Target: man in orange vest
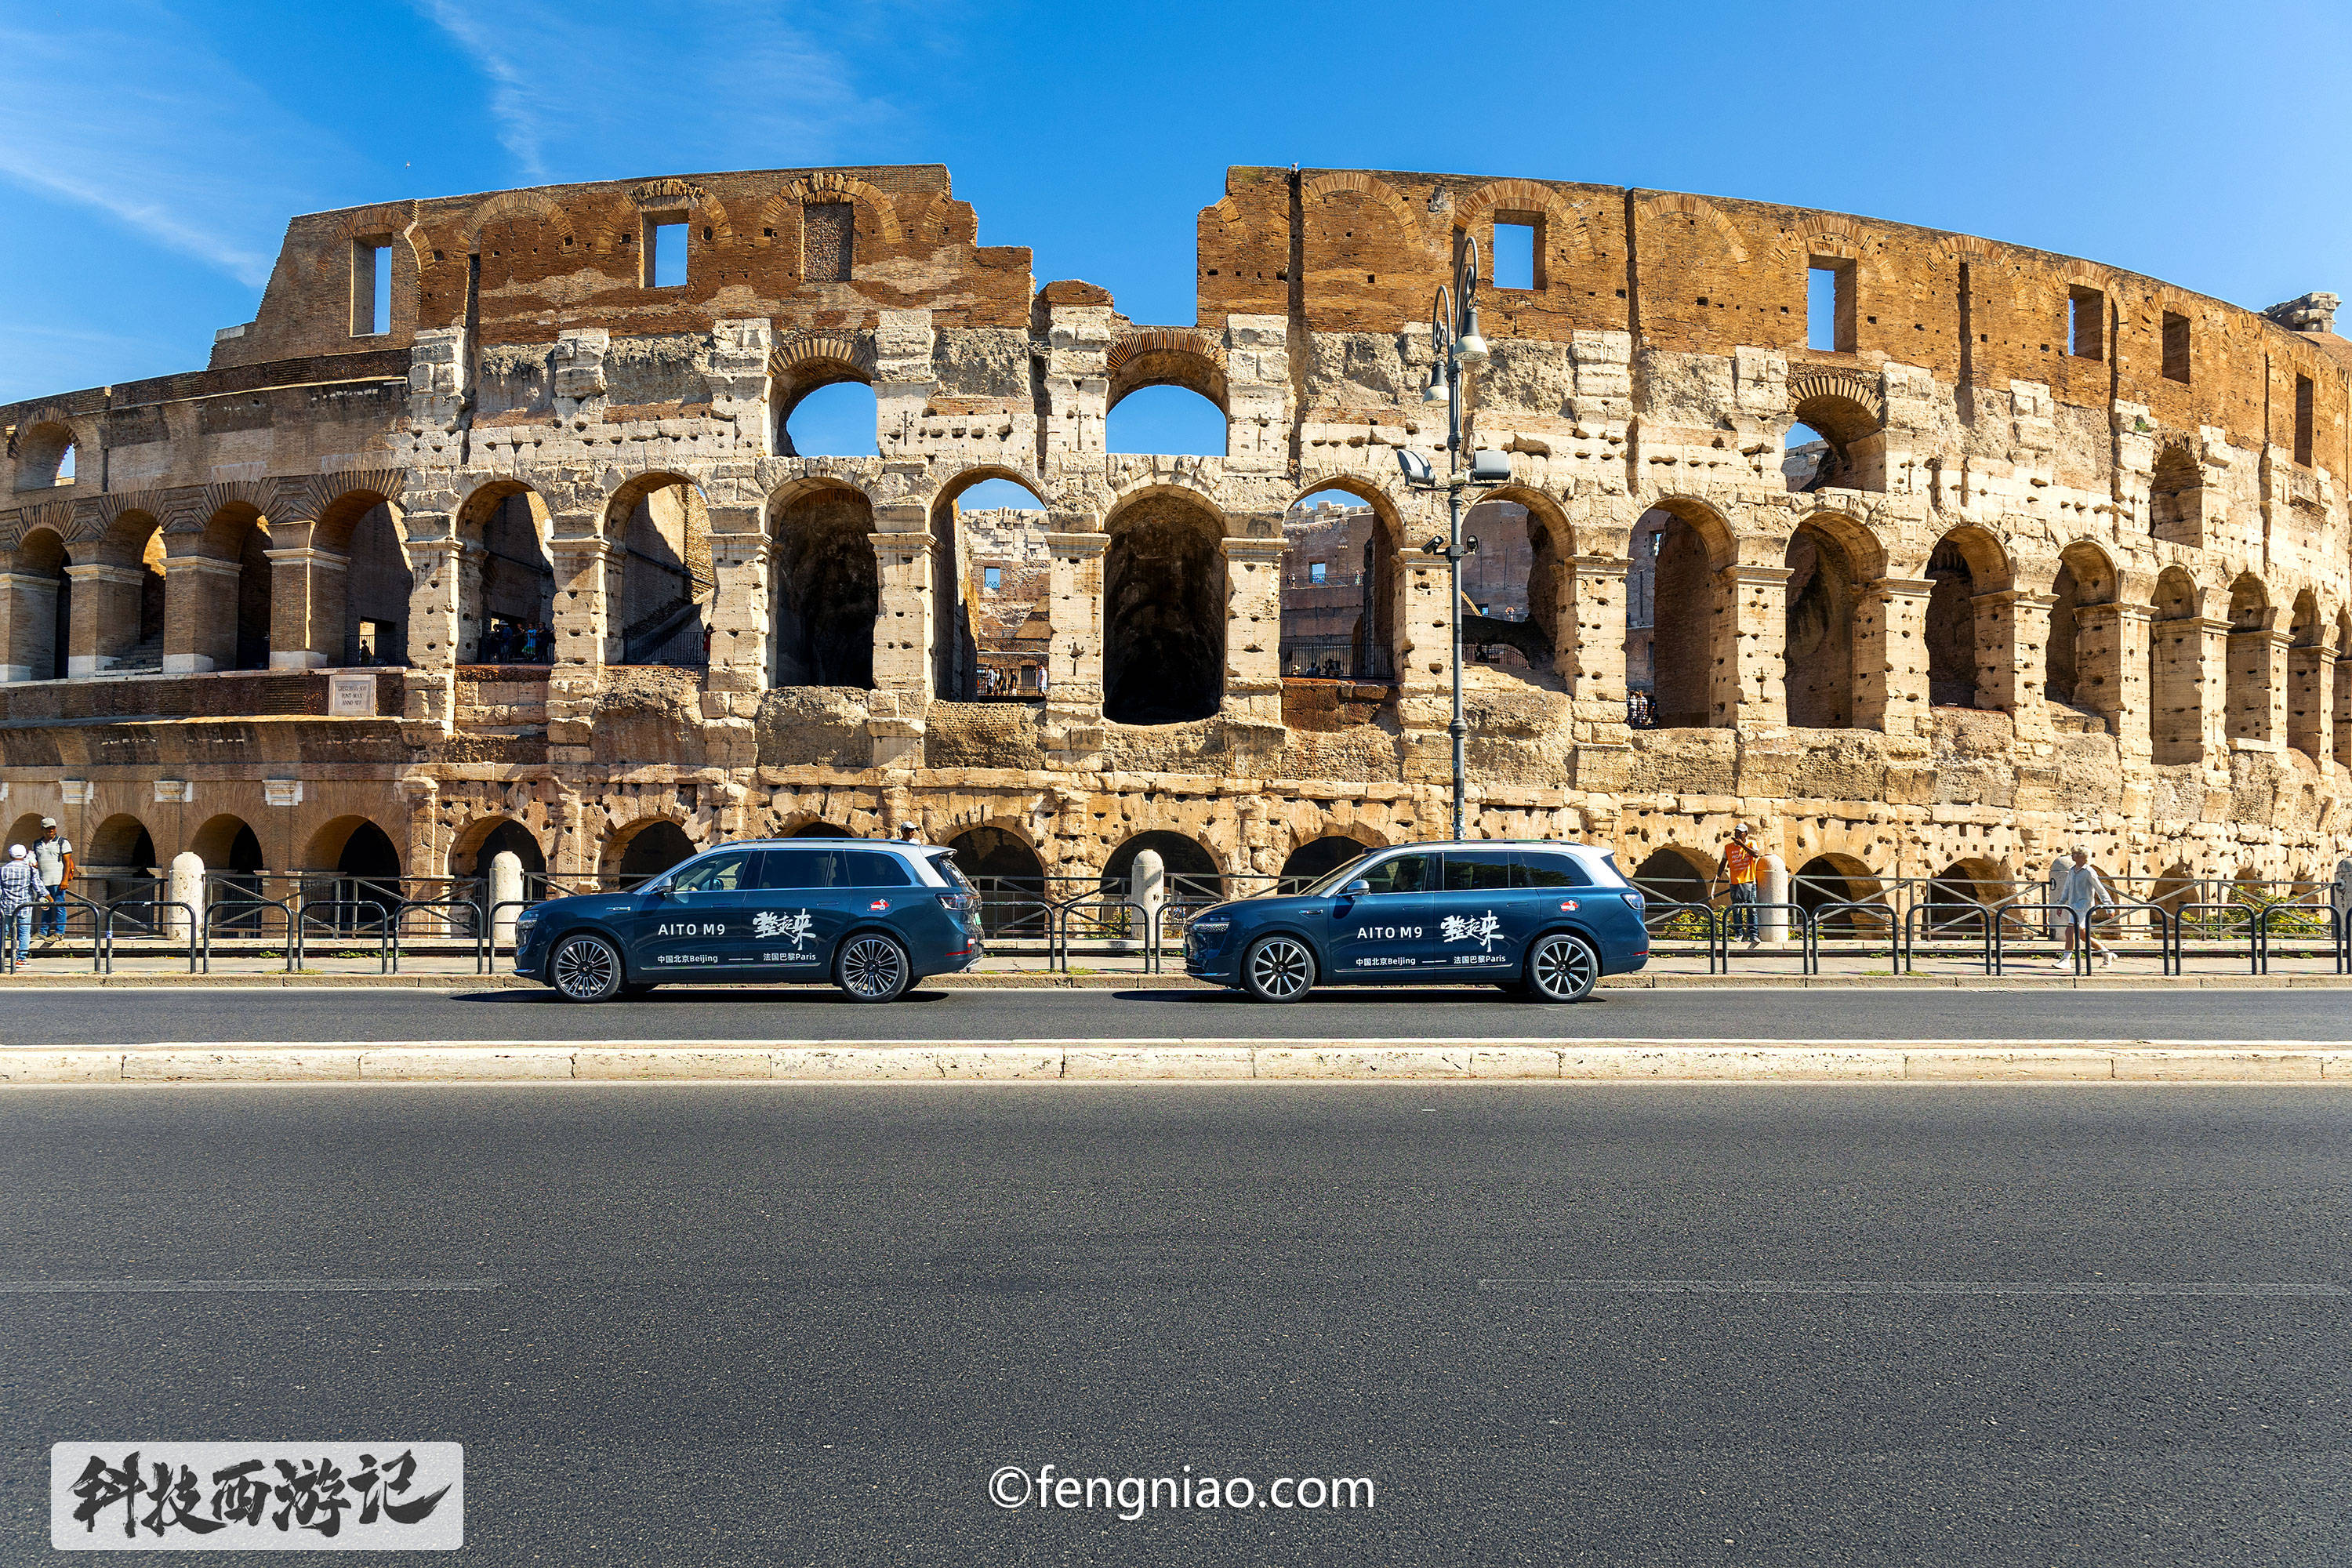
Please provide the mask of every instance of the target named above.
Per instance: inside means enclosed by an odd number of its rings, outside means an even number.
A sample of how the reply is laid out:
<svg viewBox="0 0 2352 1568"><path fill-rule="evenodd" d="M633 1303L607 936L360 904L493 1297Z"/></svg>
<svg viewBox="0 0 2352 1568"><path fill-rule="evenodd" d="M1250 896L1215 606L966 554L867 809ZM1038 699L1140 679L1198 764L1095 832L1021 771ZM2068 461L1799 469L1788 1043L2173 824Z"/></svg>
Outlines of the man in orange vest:
<svg viewBox="0 0 2352 1568"><path fill-rule="evenodd" d="M1737 825L1722 853L1722 871L1729 885L1730 907L1730 935L1743 940L1751 950L1759 944L1758 920L1759 858L1749 844L1750 826L1743 822Z"/></svg>

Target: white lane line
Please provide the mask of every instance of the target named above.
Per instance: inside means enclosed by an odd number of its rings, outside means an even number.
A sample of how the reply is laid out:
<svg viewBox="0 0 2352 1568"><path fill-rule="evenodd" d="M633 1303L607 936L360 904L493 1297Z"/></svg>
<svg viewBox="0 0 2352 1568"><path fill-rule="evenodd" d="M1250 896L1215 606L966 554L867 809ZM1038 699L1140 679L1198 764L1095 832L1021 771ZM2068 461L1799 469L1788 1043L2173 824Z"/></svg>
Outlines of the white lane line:
<svg viewBox="0 0 2352 1568"><path fill-rule="evenodd" d="M0 1280L0 1295L190 1292L375 1292L475 1291L499 1289L501 1281L494 1279L201 1279Z"/></svg>
<svg viewBox="0 0 2352 1568"><path fill-rule="evenodd" d="M1738 1280L1483 1279L1477 1282L1482 1290L1526 1293L1582 1293L1646 1295L1748 1295L2325 1298L2352 1295L2352 1289L2328 1282L2143 1281L2068 1280L2040 1281L1747 1279Z"/></svg>

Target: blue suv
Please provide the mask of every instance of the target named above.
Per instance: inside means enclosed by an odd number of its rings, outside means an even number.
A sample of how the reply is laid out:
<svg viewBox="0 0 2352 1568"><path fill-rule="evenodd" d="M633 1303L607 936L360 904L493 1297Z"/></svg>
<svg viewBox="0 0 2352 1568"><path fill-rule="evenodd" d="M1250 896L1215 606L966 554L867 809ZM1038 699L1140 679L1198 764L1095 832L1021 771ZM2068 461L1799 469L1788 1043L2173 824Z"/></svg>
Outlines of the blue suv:
<svg viewBox="0 0 2352 1568"><path fill-rule="evenodd" d="M1609 852L1569 843L1484 841L1417 845L1374 851L1331 872L1304 891L1218 904L1200 913L1188 926L1186 972L1272 1002L1295 1002L1318 984L1494 984L1513 994L1555 1002L1581 1001L1602 974L1639 971L1650 954L1642 894L1619 873Z"/></svg>
<svg viewBox="0 0 2352 1568"><path fill-rule="evenodd" d="M925 976L967 969L982 953L977 895L943 847L892 842L803 838L732 844L698 855L632 891L558 898L526 910L517 920L516 973L548 984L566 1000L583 1003L639 994L668 983L832 982L856 1002L891 1002Z"/></svg>

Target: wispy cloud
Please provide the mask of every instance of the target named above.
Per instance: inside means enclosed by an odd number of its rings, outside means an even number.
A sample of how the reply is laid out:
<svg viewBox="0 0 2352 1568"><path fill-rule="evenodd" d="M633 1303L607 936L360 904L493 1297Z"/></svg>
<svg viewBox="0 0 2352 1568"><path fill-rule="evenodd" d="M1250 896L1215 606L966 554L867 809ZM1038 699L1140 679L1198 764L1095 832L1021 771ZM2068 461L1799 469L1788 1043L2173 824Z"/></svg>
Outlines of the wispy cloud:
<svg viewBox="0 0 2352 1568"><path fill-rule="evenodd" d="M641 6L599 5L578 0L410 0L417 12L446 34L489 84L488 115L519 175L537 181L608 175L621 169L673 170L790 164L826 160L859 136L869 136L897 121L897 111L886 97L866 90L857 80L856 47L887 7L848 5L817 21L787 21L773 0L693 0L653 13Z"/></svg>
<svg viewBox="0 0 2352 1568"><path fill-rule="evenodd" d="M196 32L164 8L137 0L44 13L37 19L0 22L0 177L107 215L125 226L251 285L266 281L286 208L286 190L311 184L308 174L339 149L331 137L279 106Z"/></svg>

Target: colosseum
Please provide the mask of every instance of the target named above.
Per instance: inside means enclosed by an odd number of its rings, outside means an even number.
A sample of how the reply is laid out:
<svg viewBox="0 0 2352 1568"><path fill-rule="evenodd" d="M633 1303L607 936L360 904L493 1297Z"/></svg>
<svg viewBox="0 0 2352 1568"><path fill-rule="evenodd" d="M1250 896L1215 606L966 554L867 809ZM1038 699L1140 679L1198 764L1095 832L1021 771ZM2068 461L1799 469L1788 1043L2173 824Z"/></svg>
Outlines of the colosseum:
<svg viewBox="0 0 2352 1568"><path fill-rule="evenodd" d="M1359 845L1442 836L1449 812L1451 640L1441 503L1401 483L1395 449L1443 447L1428 405L1431 300L1466 236L1532 261L1480 295L1491 354L1463 399L1474 444L1510 454L1508 612L1474 618L1469 791L1475 834L1583 837L1657 875L1704 874L1731 818L1755 819L1790 869L1855 882L2029 876L2077 838L2123 876L2323 879L2347 849L2352 751L2346 342L2322 293L2257 313L2104 265L1958 234L1746 201L1519 178L1236 167L1198 220L1196 320L1136 325L1094 284L1034 281L1027 248L986 246L941 166L736 172L385 204L293 219L254 321L219 332L206 369L6 406L2 797L15 841L56 815L95 878L137 879L190 852L214 869L471 878L500 849L565 887L658 868L702 844L814 826L951 841L993 875L1082 887L1159 847L1172 868L1247 889ZM1169 384L1202 395L1225 416L1222 457L1110 453L1106 419L1130 393ZM877 457L796 455L787 423L803 398L845 380L872 387ZM959 512L964 492L991 478L1025 487L1041 510ZM1295 535L1339 543L1339 580L1294 569ZM1313 589L1312 626L1285 667L1285 601ZM660 275L656 247L683 243L683 278Z"/></svg>

